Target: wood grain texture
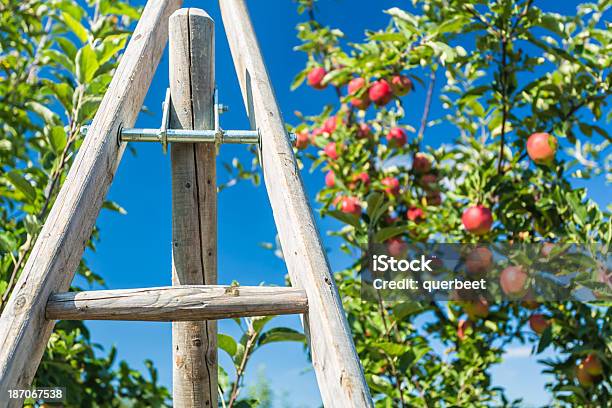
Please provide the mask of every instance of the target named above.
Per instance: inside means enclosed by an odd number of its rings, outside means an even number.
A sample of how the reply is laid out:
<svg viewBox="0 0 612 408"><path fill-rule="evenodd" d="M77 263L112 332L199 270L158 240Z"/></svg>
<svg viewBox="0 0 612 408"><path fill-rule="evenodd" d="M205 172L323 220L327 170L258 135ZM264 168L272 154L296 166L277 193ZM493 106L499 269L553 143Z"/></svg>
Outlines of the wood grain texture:
<svg viewBox="0 0 612 408"><path fill-rule="evenodd" d="M172 177L172 233L173 285L209 285L217 283L217 226L216 157L215 146L211 144L190 144L176 143L171 145ZM170 18L169 44L171 105L170 128L179 129L212 129L214 125L214 22L203 10L191 8L178 10ZM173 323L173 402L175 407L217 407L218 394L217 377L217 325L215 320Z"/></svg>
<svg viewBox="0 0 612 408"><path fill-rule="evenodd" d="M245 3L241 0L220 0L220 5L223 22L230 46L244 101L252 127L259 129L262 136L261 158L264 178L288 271L293 285L306 291L310 310L304 321L305 330L309 338L313 364L325 407L369 407L373 405L337 290L303 186L293 152L286 133L282 116L278 106Z"/></svg>
<svg viewBox="0 0 612 408"><path fill-rule="evenodd" d="M53 322L44 319L47 300L51 293L67 290L71 282L125 146L118 143L119 128L132 126L140 110L167 40L167 19L180 5L180 0L155 0L147 4L83 143L45 223L11 297L0 319L0 395L6 395L7 389L28 388L35 373L53 328ZM21 401L12 399L8 406L21 406Z"/></svg>
<svg viewBox="0 0 612 408"><path fill-rule="evenodd" d="M215 285L185 285L179 286L151 288L58 293L51 296L47 305L46 313L47 319L66 320L115 320L138 321L196 321L200 320L305 313L307 309L307 301L305 292L299 289L283 287L242 287Z"/></svg>

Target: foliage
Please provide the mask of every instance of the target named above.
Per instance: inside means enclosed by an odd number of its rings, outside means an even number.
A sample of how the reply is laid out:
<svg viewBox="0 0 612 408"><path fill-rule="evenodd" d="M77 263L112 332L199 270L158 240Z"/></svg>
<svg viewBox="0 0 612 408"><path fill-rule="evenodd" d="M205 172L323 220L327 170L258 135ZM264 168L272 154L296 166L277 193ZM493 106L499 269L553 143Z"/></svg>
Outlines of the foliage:
<svg viewBox="0 0 612 408"><path fill-rule="evenodd" d="M80 127L92 119L115 70L120 54L128 39L132 22L139 17L139 10L122 1L89 1L85 9L78 3L64 0L28 1L3 0L0 4L0 169L0 311L4 308L47 215L67 174L76 152L82 142ZM169 390L158 385L156 371L148 361L148 377L132 369L124 362L115 363L115 349L101 358L95 350L101 346L93 343L85 326L79 322L61 322L56 325L35 379L40 386L65 386L68 391L66 406L166 406L169 400ZM89 283L105 284L82 260L76 272ZM104 208L124 213L120 205L106 201ZM96 228L88 245L92 250L99 232Z"/></svg>
<svg viewBox="0 0 612 408"><path fill-rule="evenodd" d="M234 365L235 374L234 380L230 382L230 376L220 365L219 370L219 383L222 405L229 408L252 407L262 407L270 404L271 392L265 383L259 384L253 389L251 389L248 396L244 398L239 398L243 385L244 377L248 363L254 352L264 345L278 342L291 341L305 344L306 340L304 334L286 327L279 327L265 328L274 317L261 317L234 319L242 334L239 341L226 334L219 334L218 339L219 348L229 355Z"/></svg>
<svg viewBox="0 0 612 408"><path fill-rule="evenodd" d="M520 401L507 401L502 388L493 387L488 369L501 361L505 349L513 341L533 343L535 355L552 346L559 359L542 362L556 380L547 385L557 406L605 406L610 404L612 357L609 347L610 303L600 302L598 306L574 302L531 304L553 324L539 336L524 327L534 311L518 302L491 305L483 316L466 315L466 305L460 302L413 303L393 304L362 301L359 279L363 264L359 250L374 242L487 242L504 241L529 243L554 242L597 243L607 250L611 239L610 214L588 198L585 189L575 187L577 180L610 173L609 158L605 154L611 140L605 125L612 117L606 110L611 91L610 68L612 31L602 17L610 2L580 4L572 17L542 11L532 0L514 1L413 0L411 6L386 10L391 22L385 29L366 31L365 41L349 43L340 29L323 25L316 18L316 4L311 0L299 0L297 9L309 18L297 26L299 47L309 57L303 71L297 74L292 87L297 88L307 81L314 89L328 87L334 91L322 93L331 102L315 115L298 114L302 122L294 128L299 143L295 146L301 160L326 172L326 182L317 195L322 214L339 219L339 229L330 233L344 240L340 248L356 260L350 268L337 274L337 280L364 369L377 406L465 406L520 405ZM563 149L551 163L534 163L527 156L526 141L535 131L553 134ZM462 212L477 203L493 210L494 227L484 235L472 234L462 226ZM603 362L604 374L591 386L578 383L575 365L592 352ZM392 87L392 99L361 108L381 79L393 85L398 77L413 83L412 92ZM609 271L592 278L599 297L610 296ZM426 136L439 132L456 135L452 144L429 146ZM416 107L417 97L424 101L420 122L412 126L406 121ZM433 120L429 117L436 92L445 114ZM365 85L349 93L345 87L354 78L363 78ZM320 66L327 72L320 84L308 74ZM393 135L396 127L411 136L405 144Z"/></svg>

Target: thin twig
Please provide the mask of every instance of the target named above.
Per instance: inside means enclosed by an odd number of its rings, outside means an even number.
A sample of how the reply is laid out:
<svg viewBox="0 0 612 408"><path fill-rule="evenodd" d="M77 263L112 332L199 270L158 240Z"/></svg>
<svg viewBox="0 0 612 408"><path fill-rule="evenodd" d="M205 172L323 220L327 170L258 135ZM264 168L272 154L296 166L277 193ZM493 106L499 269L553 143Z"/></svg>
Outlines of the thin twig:
<svg viewBox="0 0 612 408"><path fill-rule="evenodd" d="M417 148L419 147L424 137L424 135L427 125L428 118L432 101L433 91L434 91L436 75L436 71L432 69L429 76L429 82L425 101L423 113L421 118L420 127L417 136Z"/></svg>
<svg viewBox="0 0 612 408"><path fill-rule="evenodd" d="M249 333L249 337L245 346L245 350L241 361L236 371L236 379L232 387L232 390L230 394L230 398L227 407L232 408L236 402L239 394L240 389L239 385L241 381L244 374L247 363L253 350L258 333L257 331L253 330Z"/></svg>
<svg viewBox="0 0 612 408"><path fill-rule="evenodd" d="M507 62L507 36L502 32L501 37L502 57L500 79L502 107L502 117L499 155L498 168L498 173L502 174L503 159L505 143L506 123L507 122L508 110L507 102L508 98L507 91L508 93Z"/></svg>

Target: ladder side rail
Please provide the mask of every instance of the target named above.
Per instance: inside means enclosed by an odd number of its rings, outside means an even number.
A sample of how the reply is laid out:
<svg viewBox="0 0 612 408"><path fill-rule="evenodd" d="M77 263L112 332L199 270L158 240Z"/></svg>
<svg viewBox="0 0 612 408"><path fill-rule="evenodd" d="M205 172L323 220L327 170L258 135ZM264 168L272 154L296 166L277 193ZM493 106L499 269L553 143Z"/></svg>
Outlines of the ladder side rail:
<svg viewBox="0 0 612 408"><path fill-rule="evenodd" d="M29 388L55 323L44 318L48 296L55 292L68 290L121 157L125 144L118 141L119 128L133 126L166 44L168 16L180 6L180 0L156 0L148 2L139 21L91 126L35 244L22 273L0 319L0 396L6 396L9 389ZM13 399L7 404L11 407L22 406L22 401Z"/></svg>
<svg viewBox="0 0 612 408"><path fill-rule="evenodd" d="M261 135L261 157L264 179L288 270L293 286L306 290L309 310L303 322L309 341L314 368L324 405L328 407L373 407L371 398L342 305L303 186L293 152L252 25L244 0L220 0L220 9L246 108L253 128L257 128Z"/></svg>
<svg viewBox="0 0 612 408"><path fill-rule="evenodd" d="M217 283L217 215L216 146L211 143L171 143L172 191L172 285L212 285ZM170 129L214 129L214 95L215 83L214 22L204 10L193 8L177 10L169 19L169 75L171 100L170 111ZM216 408L218 404L218 373L217 320L172 322L173 379L173 405L178 408L206 407Z"/></svg>
<svg viewBox="0 0 612 408"><path fill-rule="evenodd" d="M305 313L307 309L306 293L302 290L289 287L280 287L244 286L238 287L223 285L183 285L177 286L151 288L89 291L60 293L52 295L47 305L46 315L48 319L77 320L169 321L199 321L209 319L218 319Z"/></svg>

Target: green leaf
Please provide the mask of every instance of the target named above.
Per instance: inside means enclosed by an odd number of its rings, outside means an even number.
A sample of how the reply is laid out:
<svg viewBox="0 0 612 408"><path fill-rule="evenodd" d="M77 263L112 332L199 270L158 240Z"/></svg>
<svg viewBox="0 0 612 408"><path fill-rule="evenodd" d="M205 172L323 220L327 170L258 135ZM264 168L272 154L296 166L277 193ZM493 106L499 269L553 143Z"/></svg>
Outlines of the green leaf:
<svg viewBox="0 0 612 408"><path fill-rule="evenodd" d="M103 65L117 55L124 47L128 37L128 33L113 35L108 37L103 40L101 46L97 49L98 53L98 64Z"/></svg>
<svg viewBox="0 0 612 408"><path fill-rule="evenodd" d="M120 213L122 215L126 215L127 211L117 203L113 201L105 201L103 204L103 208Z"/></svg>
<svg viewBox="0 0 612 408"><path fill-rule="evenodd" d="M86 28L77 20L69 14L63 11L62 15L63 19L66 24L74 34L78 37L81 42L86 43L88 38L88 32Z"/></svg>
<svg viewBox="0 0 612 408"><path fill-rule="evenodd" d="M241 363L244 356L245 351L245 347L243 344L237 343L236 346L236 351L232 357L232 359L236 367L238 367Z"/></svg>
<svg viewBox="0 0 612 408"><path fill-rule="evenodd" d="M258 346L260 346L271 343L276 342L289 341L293 341L300 342L305 344L306 338L304 334L297 331L293 329L284 327L277 327L269 330L263 333L260 337L258 341Z"/></svg>
<svg viewBox="0 0 612 408"><path fill-rule="evenodd" d="M140 15L140 12L138 8L129 5L129 4L122 2L107 0L102 0L100 3L100 9L101 13L106 14L110 14L123 15L135 20L139 19Z"/></svg>
<svg viewBox="0 0 612 408"><path fill-rule="evenodd" d="M2 296L5 292L8 286L8 282L6 281L0 281L0 296Z"/></svg>
<svg viewBox="0 0 612 408"><path fill-rule="evenodd" d="M388 32L386 33L377 33L370 36L370 40L377 41L381 41L385 42L390 41L390 42L395 41L405 41L406 37L402 34L400 33L396 33Z"/></svg>
<svg viewBox="0 0 612 408"><path fill-rule="evenodd" d="M7 232L0 232L0 250L6 251L7 252L11 252L17 249L17 244L14 238Z"/></svg>
<svg viewBox="0 0 612 408"><path fill-rule="evenodd" d="M252 408L259 407L260 405L260 401L254 398L249 398L245 399L242 399L237 401L234 405L235 408Z"/></svg>
<svg viewBox="0 0 612 408"><path fill-rule="evenodd" d="M56 115L54 112L47 107L39 103L40 102L31 101L26 103L26 106L41 117L45 122L50 124L55 123Z"/></svg>
<svg viewBox="0 0 612 408"><path fill-rule="evenodd" d="M53 126L50 130L48 135L49 141L51 147L55 153L61 153L65 147L67 142L66 137L65 129L61 126Z"/></svg>
<svg viewBox="0 0 612 408"><path fill-rule="evenodd" d="M409 301L407 302L403 302L398 304L393 307L393 316L397 322L403 321L407 317L424 310L423 306L419 302L413 301Z"/></svg>
<svg viewBox="0 0 612 408"><path fill-rule="evenodd" d="M541 26L559 35L563 35L563 25L561 21L561 15L554 13L547 13L542 15L540 22Z"/></svg>
<svg viewBox="0 0 612 408"><path fill-rule="evenodd" d="M57 50L48 49L43 52L44 56L48 58L52 61L59 65L63 66L65 68L70 72L74 72L74 68L75 69L73 60L66 55Z"/></svg>
<svg viewBox="0 0 612 408"><path fill-rule="evenodd" d="M404 21L408 23L413 27L417 27L418 26L418 22L414 16L401 9L397 7L393 7L385 11L385 13Z"/></svg>
<svg viewBox="0 0 612 408"><path fill-rule="evenodd" d="M387 209L389 204L385 202L384 194L376 192L377 193L371 193L367 198L367 213L370 219L372 224L376 224L379 218Z"/></svg>
<svg viewBox="0 0 612 408"><path fill-rule="evenodd" d="M303 70L296 75L291 84L290 89L292 91L296 89L303 83L305 79L307 74L307 70Z"/></svg>
<svg viewBox="0 0 612 408"><path fill-rule="evenodd" d="M24 219L24 225L26 230L28 234L32 236L36 236L42 227L36 216L32 214L27 214L25 218Z"/></svg>
<svg viewBox="0 0 612 408"><path fill-rule="evenodd" d="M552 326L549 326L542 334L539 342L538 345L536 353L538 354L542 352L544 350L551 344L552 340Z"/></svg>
<svg viewBox="0 0 612 408"><path fill-rule="evenodd" d="M434 34L440 34L452 32L458 32L468 21L463 16L459 16L445 21L434 29Z"/></svg>
<svg viewBox="0 0 612 408"><path fill-rule="evenodd" d="M16 170L11 170L7 175L7 177L16 190L20 191L24 196L28 203L34 203L36 199L36 191L34 187Z"/></svg>
<svg viewBox="0 0 612 408"><path fill-rule="evenodd" d="M72 104L72 100L74 93L74 89L67 83L54 83L49 81L45 83L45 89L48 89L59 101L65 109L67 113L71 111L73 106Z"/></svg>
<svg viewBox="0 0 612 408"><path fill-rule="evenodd" d="M374 343L374 347L378 348L383 351L388 355L392 357L402 356L406 351L407 345L386 341L382 342L378 342Z"/></svg>
<svg viewBox="0 0 612 408"><path fill-rule="evenodd" d="M257 332L261 332L264 327L268 322L274 318L274 316L262 316L260 317L253 317L252 319L252 323L253 329Z"/></svg>
<svg viewBox="0 0 612 408"><path fill-rule="evenodd" d="M405 353L400 357L399 366L400 370L404 372L409 370L413 366L431 350L428 346L420 346L412 349Z"/></svg>
<svg viewBox="0 0 612 408"><path fill-rule="evenodd" d="M390 238L394 237L403 233L408 229L408 225L403 225L399 226L396 226L384 228L376 232L374 236L374 243L380 243L384 242Z"/></svg>
<svg viewBox="0 0 612 408"><path fill-rule="evenodd" d="M231 336L220 333L218 335L218 346L232 357L237 353L238 347L236 341Z"/></svg>
<svg viewBox="0 0 612 408"><path fill-rule="evenodd" d="M346 224L353 225L351 226L357 227L359 226L359 222L360 218L355 215L342 212L343 211L334 210L333 211L329 211L327 214Z"/></svg>
<svg viewBox="0 0 612 408"><path fill-rule="evenodd" d="M68 39L64 37L57 37L56 40L60 47L68 57L72 60L74 60L76 56L77 51L77 47Z"/></svg>
<svg viewBox="0 0 612 408"><path fill-rule="evenodd" d="M86 84L92 80L96 72L100 66L95 53L90 44L85 44L78 52L76 58L76 74L78 81L82 84Z"/></svg>

